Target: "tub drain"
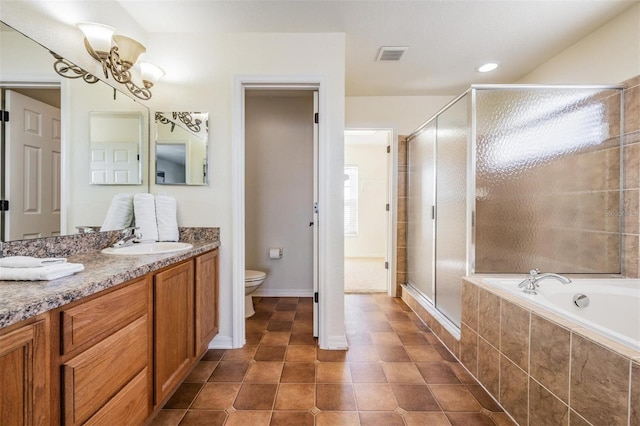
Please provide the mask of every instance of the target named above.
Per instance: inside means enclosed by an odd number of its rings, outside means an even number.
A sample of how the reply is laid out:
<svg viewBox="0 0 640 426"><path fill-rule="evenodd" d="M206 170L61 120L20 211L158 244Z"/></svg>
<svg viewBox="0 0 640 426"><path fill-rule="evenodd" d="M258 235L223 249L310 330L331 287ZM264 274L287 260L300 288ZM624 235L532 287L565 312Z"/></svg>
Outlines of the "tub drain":
<svg viewBox="0 0 640 426"><path fill-rule="evenodd" d="M573 301L576 306L580 308L585 308L590 305L590 300L588 296L584 294L575 294L573 297Z"/></svg>

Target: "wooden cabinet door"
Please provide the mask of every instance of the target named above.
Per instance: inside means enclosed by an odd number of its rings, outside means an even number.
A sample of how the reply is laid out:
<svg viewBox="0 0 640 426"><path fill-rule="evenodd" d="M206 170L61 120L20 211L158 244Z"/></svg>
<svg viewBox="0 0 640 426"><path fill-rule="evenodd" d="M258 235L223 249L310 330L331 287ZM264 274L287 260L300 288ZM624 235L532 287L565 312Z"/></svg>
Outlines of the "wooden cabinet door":
<svg viewBox="0 0 640 426"><path fill-rule="evenodd" d="M159 404L177 387L189 370L195 357L194 344L194 272L193 261L189 261L170 268L158 273L154 277L154 404Z"/></svg>
<svg viewBox="0 0 640 426"><path fill-rule="evenodd" d="M49 398L47 378L47 346L46 335L48 331L45 319L17 329L4 335L0 336L0 425L38 425L48 423Z"/></svg>
<svg viewBox="0 0 640 426"><path fill-rule="evenodd" d="M122 329L63 364L62 368L64 383L64 398L65 416L64 423L68 425L78 425L82 424L102 408L113 398L142 371L147 367L148 359L148 316L144 315ZM148 407L143 408L148 414ZM147 395L145 388L143 395Z"/></svg>
<svg viewBox="0 0 640 426"><path fill-rule="evenodd" d="M201 356L207 349L209 343L218 332L219 325L218 312L218 296L219 292L218 277L218 251L217 249L197 257L195 261L196 274L195 293L195 325L196 347L196 354Z"/></svg>

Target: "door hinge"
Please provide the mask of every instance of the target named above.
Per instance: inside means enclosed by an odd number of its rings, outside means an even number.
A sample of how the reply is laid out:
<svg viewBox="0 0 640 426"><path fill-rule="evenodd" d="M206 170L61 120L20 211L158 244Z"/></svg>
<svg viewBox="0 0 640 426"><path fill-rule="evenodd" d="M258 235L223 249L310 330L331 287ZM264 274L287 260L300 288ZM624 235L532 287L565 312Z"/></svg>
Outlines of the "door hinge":
<svg viewBox="0 0 640 426"><path fill-rule="evenodd" d="M389 144L386 148L386 152L389 153L391 152L391 147Z"/></svg>
<svg viewBox="0 0 640 426"><path fill-rule="evenodd" d="M319 298L318 297L318 292L315 292L314 295L314 303L318 303Z"/></svg>
<svg viewBox="0 0 640 426"><path fill-rule="evenodd" d="M319 209L318 202L314 202L313 206L314 212L315 213L317 214L319 211Z"/></svg>
<svg viewBox="0 0 640 426"><path fill-rule="evenodd" d="M9 122L9 111L0 110L0 121L3 122Z"/></svg>
<svg viewBox="0 0 640 426"><path fill-rule="evenodd" d="M387 212L390 211L390 204L387 203L386 206L386 210Z"/></svg>
<svg viewBox="0 0 640 426"><path fill-rule="evenodd" d="M314 113L314 123L317 123L315 124L319 123L319 113Z"/></svg>
<svg viewBox="0 0 640 426"><path fill-rule="evenodd" d="M0 211L9 211L9 200L0 200Z"/></svg>
<svg viewBox="0 0 640 426"><path fill-rule="evenodd" d="M387 261L385 261L385 265L384 265L387 270L389 269L389 262Z"/></svg>
<svg viewBox="0 0 640 426"><path fill-rule="evenodd" d="M435 219L435 205L432 205L431 211L432 213L432 219Z"/></svg>

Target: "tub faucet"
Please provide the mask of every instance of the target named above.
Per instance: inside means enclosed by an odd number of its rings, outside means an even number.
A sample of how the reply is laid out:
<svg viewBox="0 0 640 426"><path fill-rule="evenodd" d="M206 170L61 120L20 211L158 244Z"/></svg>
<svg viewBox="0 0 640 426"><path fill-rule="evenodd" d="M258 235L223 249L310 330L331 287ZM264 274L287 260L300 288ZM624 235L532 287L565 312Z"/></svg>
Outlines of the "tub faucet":
<svg viewBox="0 0 640 426"><path fill-rule="evenodd" d="M139 231L140 227L128 227L122 230L123 237L111 246L114 248L121 248L129 246L133 244L137 240L142 239L142 233Z"/></svg>
<svg viewBox="0 0 640 426"><path fill-rule="evenodd" d="M529 276L518 285L519 288L522 288L524 293L533 295L537 294L536 290L539 286L538 282L545 279L552 278L556 279L563 284L568 284L572 282L569 278L559 274L551 273L540 273L538 268L530 270Z"/></svg>

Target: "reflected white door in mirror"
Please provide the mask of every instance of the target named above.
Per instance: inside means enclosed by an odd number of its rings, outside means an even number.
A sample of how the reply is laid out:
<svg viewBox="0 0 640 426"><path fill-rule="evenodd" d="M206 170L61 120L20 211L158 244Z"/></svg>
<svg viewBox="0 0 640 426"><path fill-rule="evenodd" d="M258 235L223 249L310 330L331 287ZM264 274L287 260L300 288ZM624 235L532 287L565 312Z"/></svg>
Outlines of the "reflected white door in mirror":
<svg viewBox="0 0 640 426"><path fill-rule="evenodd" d="M142 129L143 119L141 113L136 111L111 112L90 112L90 156L91 184L139 185L141 181L141 171L140 152L142 144Z"/></svg>

